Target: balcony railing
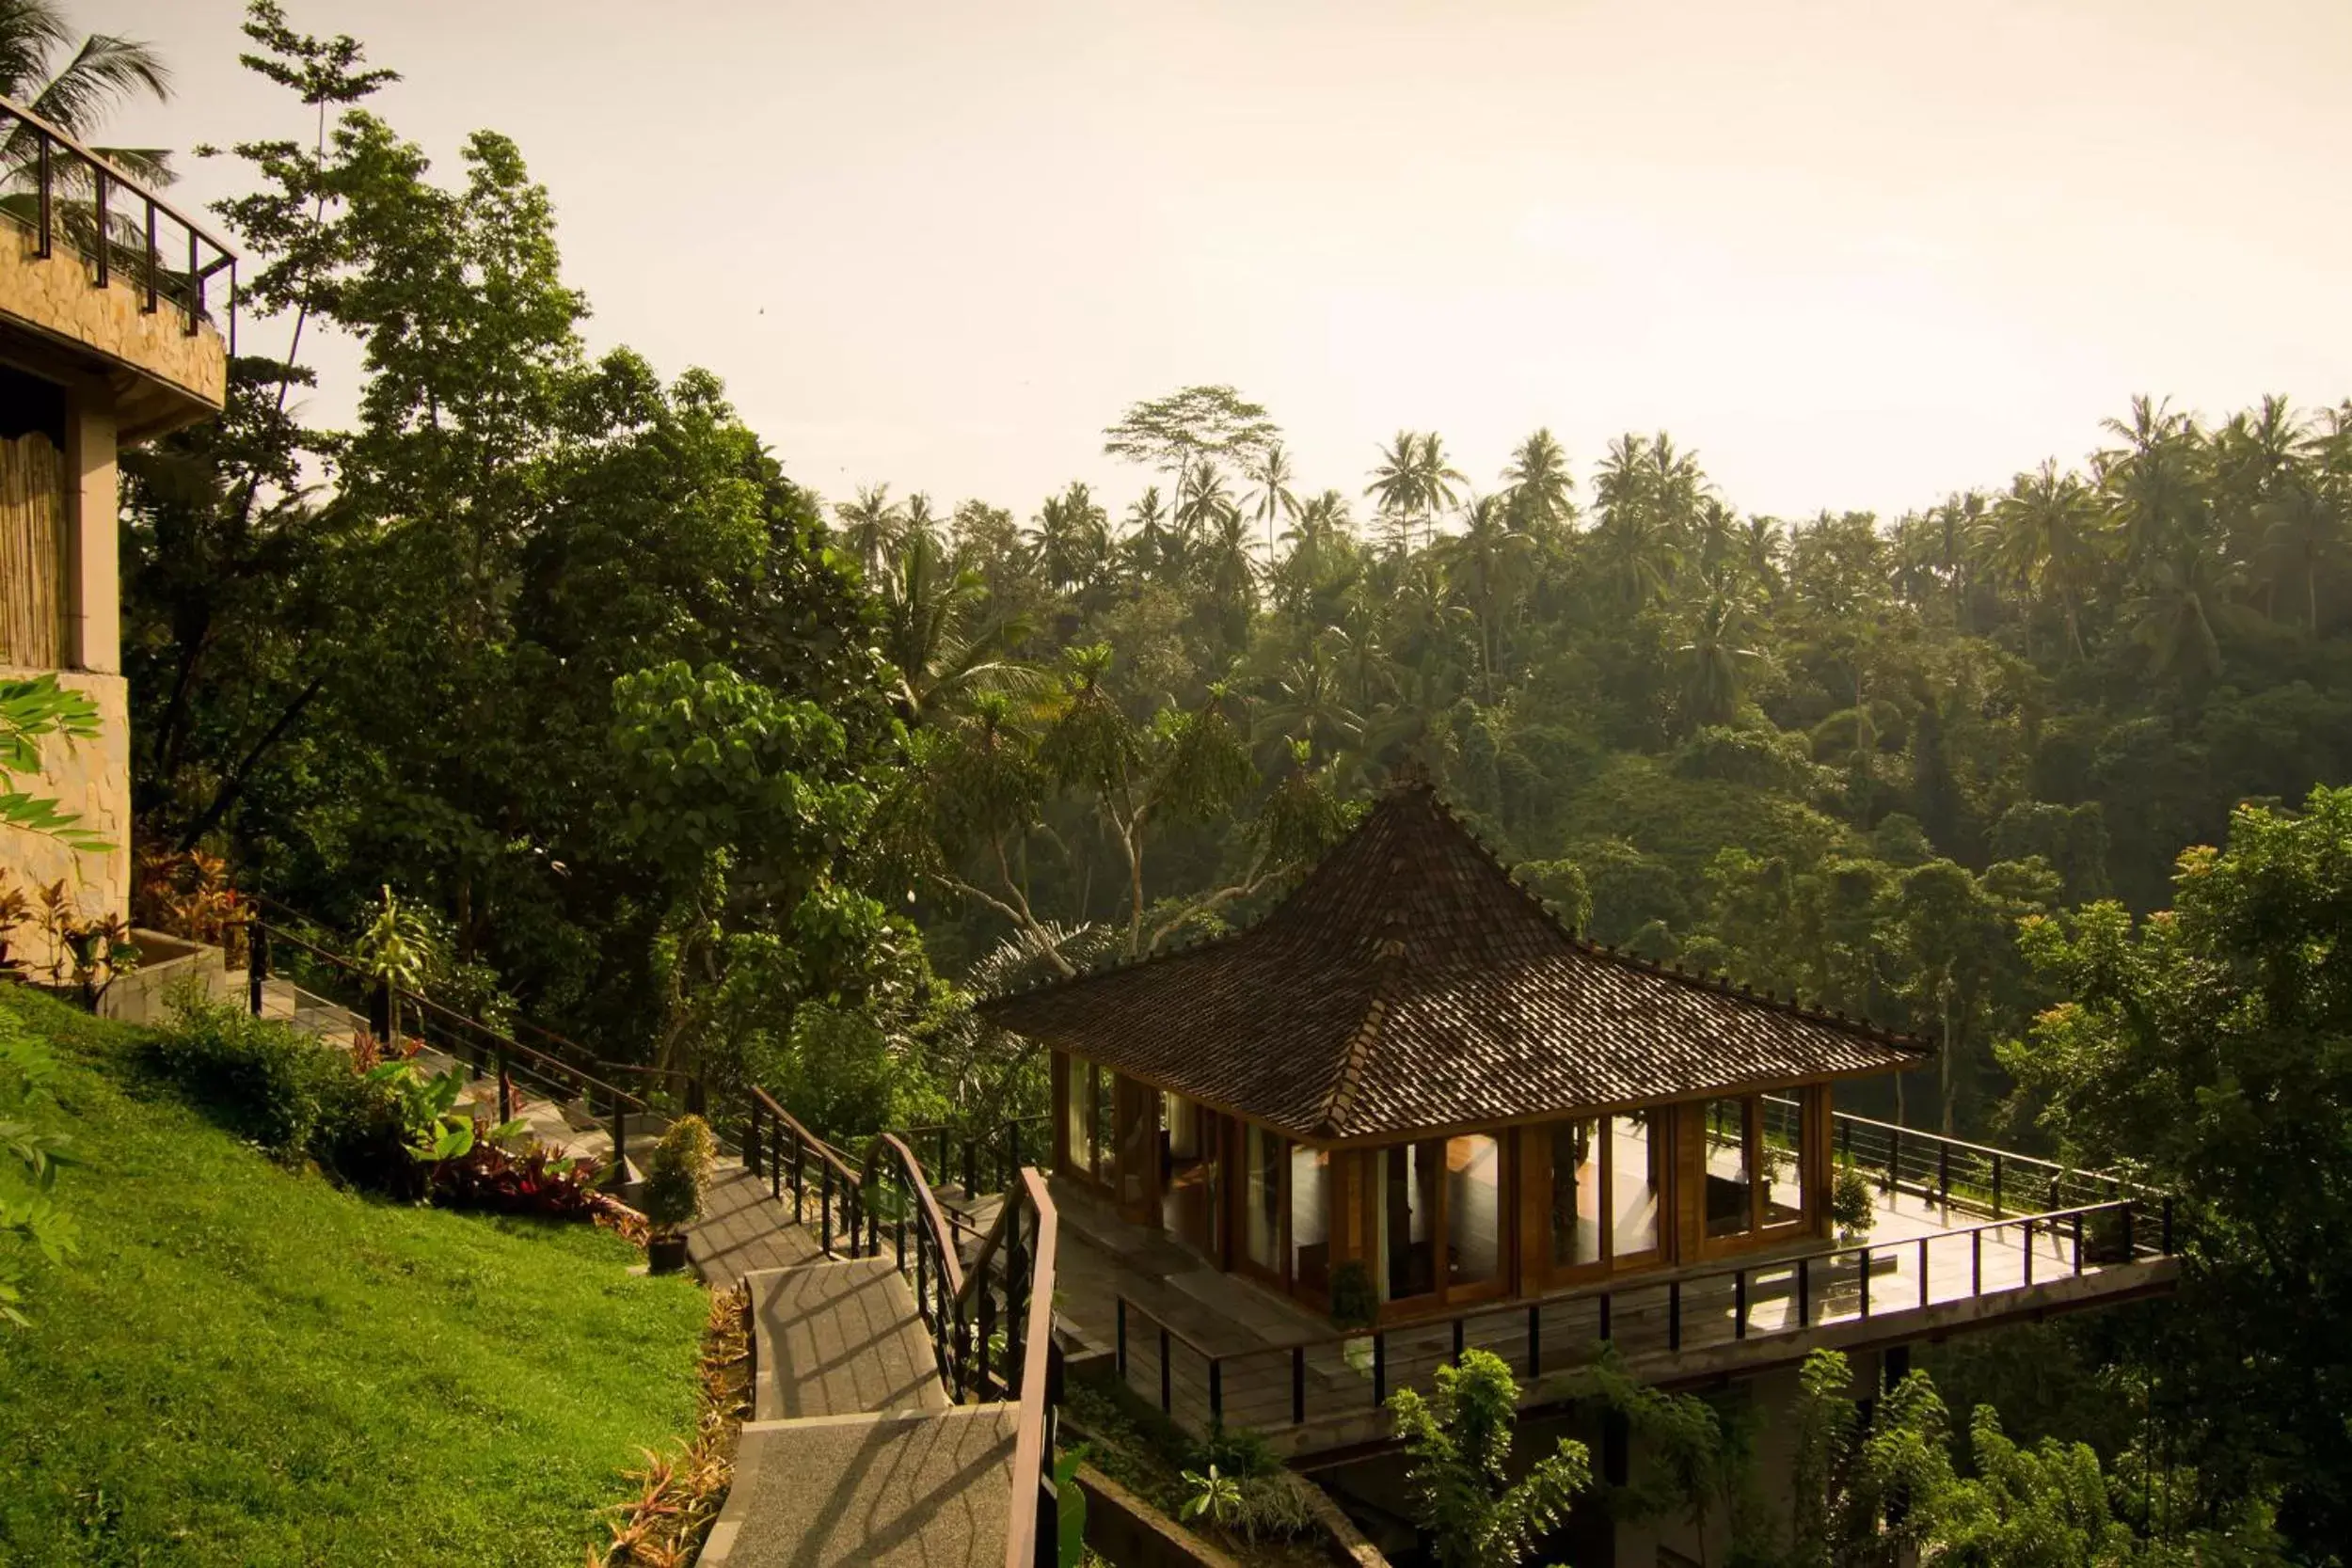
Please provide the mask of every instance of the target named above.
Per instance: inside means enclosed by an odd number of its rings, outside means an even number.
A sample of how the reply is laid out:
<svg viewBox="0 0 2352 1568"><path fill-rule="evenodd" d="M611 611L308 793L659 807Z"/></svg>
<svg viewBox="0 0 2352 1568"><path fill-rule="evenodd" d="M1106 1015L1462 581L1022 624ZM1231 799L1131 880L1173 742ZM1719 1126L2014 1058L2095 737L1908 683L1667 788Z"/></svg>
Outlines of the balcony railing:
<svg viewBox="0 0 2352 1568"><path fill-rule="evenodd" d="M2172 1201L2121 1179L1842 1114L1834 1122L1838 1153L1874 1179L1883 1196L1870 1240L1663 1275L1633 1274L1534 1299L1495 1303L1397 1323L1237 1351L1210 1349L1123 1293L1116 1300L1117 1368L1134 1391L1195 1431L1222 1423L1271 1431L1379 1411L1395 1388L1430 1386L1436 1370L1475 1347L1499 1355L1527 1383L1586 1362L1605 1345L1638 1363L2030 1290L2124 1264L2150 1262L2174 1253Z"/></svg>
<svg viewBox="0 0 2352 1568"><path fill-rule="evenodd" d="M152 314L168 299L181 312L185 335L193 336L213 318L212 279L227 273L223 307L227 352L235 354L236 256L222 241L151 189L65 132L9 98L0 97L0 157L6 163L0 211L34 234L38 258L52 259L61 240L79 250L91 269L93 287L103 289L120 273L141 294L141 310Z"/></svg>

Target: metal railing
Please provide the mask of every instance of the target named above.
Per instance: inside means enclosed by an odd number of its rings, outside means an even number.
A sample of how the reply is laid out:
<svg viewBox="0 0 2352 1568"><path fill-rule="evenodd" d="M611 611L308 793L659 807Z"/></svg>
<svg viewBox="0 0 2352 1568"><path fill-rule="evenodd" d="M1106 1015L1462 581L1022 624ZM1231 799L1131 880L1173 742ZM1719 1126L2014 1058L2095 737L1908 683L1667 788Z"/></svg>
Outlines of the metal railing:
<svg viewBox="0 0 2352 1568"><path fill-rule="evenodd" d="M1821 1326L2025 1290L2120 1263L2152 1260L2174 1251L2170 1198L2133 1197L1991 1220L1880 1243L1864 1242L1661 1277L1636 1275L1565 1291L1238 1352L1214 1352L1122 1293L1116 1301L1116 1366L1130 1388L1197 1431L1219 1424L1270 1428L1379 1409L1397 1387L1431 1386L1435 1371L1474 1347L1500 1355L1529 1382L1588 1361L1604 1345L1634 1358L1800 1334Z"/></svg>
<svg viewBox="0 0 2352 1568"><path fill-rule="evenodd" d="M956 1186L967 1203L982 1196L1010 1192L1023 1167L1050 1151L1050 1137L1040 1136L1052 1123L1049 1112L1009 1117L983 1132L968 1125L925 1124L898 1130L898 1135L915 1152L926 1157L925 1173L934 1188Z"/></svg>
<svg viewBox="0 0 2352 1568"><path fill-rule="evenodd" d="M551 1054L405 988L389 986L354 959L253 913L247 918L247 1007L254 1017L264 1016L270 981L293 987L298 999L307 994L367 1020L369 1031L389 1047L393 1004L417 1021L417 1038L463 1066L474 1081L496 1074L500 1120L516 1115L517 1078L551 1099L582 1101L590 1112L608 1121L614 1155L606 1171L607 1183L617 1188L625 1180L628 1120L652 1110L645 1099L612 1081L612 1065L590 1058L586 1065ZM321 971L310 976L322 989L312 992L272 972L273 951L281 947L302 955Z"/></svg>
<svg viewBox="0 0 2352 1568"><path fill-rule="evenodd" d="M34 235L38 258L51 259L60 237L80 250L90 263L93 287L106 289L117 272L125 273L141 294L143 311L153 313L167 298L182 310L184 334L193 337L211 317L209 280L226 271L227 351L235 354L236 255L218 238L135 177L20 103L0 96L0 154L11 191L0 198L0 211L23 225Z"/></svg>
<svg viewBox="0 0 2352 1568"><path fill-rule="evenodd" d="M2051 1210L2109 1202L2142 1194L2130 1181L2110 1173L2071 1167L2058 1163L1841 1112L1833 1112L1833 1149L1836 1159L1873 1179L1883 1193L1899 1193L1999 1218L2007 1213ZM1795 1104L1766 1096L1768 1103Z"/></svg>

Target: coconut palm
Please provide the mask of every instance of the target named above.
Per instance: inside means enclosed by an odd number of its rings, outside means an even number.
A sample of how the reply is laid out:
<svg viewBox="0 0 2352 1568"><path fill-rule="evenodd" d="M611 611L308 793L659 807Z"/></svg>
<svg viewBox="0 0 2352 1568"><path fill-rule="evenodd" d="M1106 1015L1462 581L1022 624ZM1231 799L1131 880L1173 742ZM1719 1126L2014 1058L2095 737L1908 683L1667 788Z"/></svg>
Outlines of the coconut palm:
<svg viewBox="0 0 2352 1568"><path fill-rule="evenodd" d="M110 112L124 99L144 94L162 102L170 96L170 71L150 43L103 33L80 36L55 0L0 0L0 93L87 145ZM156 185L172 181L167 150L93 146L92 150L129 173ZM37 160L37 139L30 128L18 121L0 144L11 184L22 186Z"/></svg>
<svg viewBox="0 0 2352 1568"><path fill-rule="evenodd" d="M1737 600L1722 591L1713 592L1694 611L1688 641L1674 651L1686 672L1683 694L1686 709L1695 724L1725 724L1737 716L1745 682L1745 671L1761 657L1760 650L1742 644L1744 616Z"/></svg>
<svg viewBox="0 0 2352 1568"><path fill-rule="evenodd" d="M884 558L897 549L905 531L905 515L889 499L887 483L876 486L859 486L855 500L837 504L834 509L843 547L870 577L877 573Z"/></svg>
<svg viewBox="0 0 2352 1568"><path fill-rule="evenodd" d="M1237 518L1241 512L1232 494L1226 474L1214 460L1204 460L1192 467L1179 494L1174 518L1178 534L1189 548L1216 537L1229 513Z"/></svg>
<svg viewBox="0 0 2352 1568"><path fill-rule="evenodd" d="M1287 452L1279 440L1270 441L1248 467L1247 477L1257 486L1250 500L1253 515L1264 527L1266 537L1266 564L1271 569L1276 558L1276 522L1281 518L1296 519L1301 507L1291 487L1295 476Z"/></svg>
<svg viewBox="0 0 2352 1568"><path fill-rule="evenodd" d="M2257 509L2257 518L2263 530L2259 553L2266 573L2266 590L2273 593L2280 582L2300 579L2304 591L2306 626L2314 633L2318 629L2317 583L2322 571L2344 544L2345 521L2333 498L2318 482L2297 475Z"/></svg>
<svg viewBox="0 0 2352 1568"><path fill-rule="evenodd" d="M984 579L962 555L950 556L937 535L929 530L911 533L887 565L879 584L883 618L882 651L896 671L895 700L909 723L921 723L974 693L991 689L1025 689L1039 683L1039 673L1007 655L1027 633L1022 623L991 615Z"/></svg>
<svg viewBox="0 0 2352 1568"><path fill-rule="evenodd" d="M1575 515L1570 492L1571 480L1564 449L1548 427L1536 430L1515 450L1510 463L1503 471L1511 526L1529 532L1567 524Z"/></svg>
<svg viewBox="0 0 2352 1568"><path fill-rule="evenodd" d="M2186 416L2171 412L2168 404L2134 397L2130 420L2106 420L2102 425L2124 444L2099 452L2094 460L2099 486L2121 533L2126 565L2136 572L2156 558L2170 555L2185 535L2201 531L2207 504L2201 470L2204 464L2203 438Z"/></svg>
<svg viewBox="0 0 2352 1568"><path fill-rule="evenodd" d="M1443 450L1441 438L1435 431L1422 436L1419 452L1419 467L1425 545L1433 539L1435 519L1440 512L1453 509L1457 503L1457 486L1468 486L1468 477L1453 466Z"/></svg>
<svg viewBox="0 0 2352 1568"><path fill-rule="evenodd" d="M2044 600L2055 599L2061 610L2069 648L2075 658L2084 653L2077 616L2081 597L2095 582L2106 555L2106 542L2099 525L2094 496L2072 471L2061 475L2053 460L2046 460L2035 473L2016 475L2010 489L1992 508L1991 523L1995 534L1991 562L2003 576Z"/></svg>
<svg viewBox="0 0 2352 1568"><path fill-rule="evenodd" d="M1149 579L1162 577L1172 546L1168 516L1157 485L1151 485L1130 507L1121 522L1126 535L1120 543L1121 553L1127 557L1130 569Z"/></svg>
<svg viewBox="0 0 2352 1568"><path fill-rule="evenodd" d="M2181 540L2170 554L2151 562L2141 576L2141 592L2129 608L2136 637L2148 651L2150 673L2211 678L2223 665L2217 632L2249 618L2233 597L2245 584L2244 574L2198 538Z"/></svg>
<svg viewBox="0 0 2352 1568"><path fill-rule="evenodd" d="M1092 583L1107 566L1111 547L1106 515L1083 482L1073 482L1063 494L1047 499L1025 533L1040 573L1057 592L1068 593Z"/></svg>
<svg viewBox="0 0 2352 1568"><path fill-rule="evenodd" d="M1306 743L1310 766L1319 766L1357 740L1362 733L1362 718L1342 699L1341 688L1345 677L1333 654L1332 633L1311 641L1304 650L1285 659L1272 680L1257 717L1261 735Z"/></svg>
<svg viewBox="0 0 2352 1568"><path fill-rule="evenodd" d="M1450 584L1467 603L1478 625L1483 698L1489 705L1495 701L1498 625L1520 594L1536 545L1533 535L1512 529L1507 504L1502 497L1474 498L1464 511L1465 529L1432 548Z"/></svg>
<svg viewBox="0 0 2352 1568"><path fill-rule="evenodd" d="M1415 433L1400 430L1391 444L1379 450L1380 460L1363 495L1375 499L1378 513L1391 526L1400 555L1409 545L1411 525L1423 504L1420 438Z"/></svg>

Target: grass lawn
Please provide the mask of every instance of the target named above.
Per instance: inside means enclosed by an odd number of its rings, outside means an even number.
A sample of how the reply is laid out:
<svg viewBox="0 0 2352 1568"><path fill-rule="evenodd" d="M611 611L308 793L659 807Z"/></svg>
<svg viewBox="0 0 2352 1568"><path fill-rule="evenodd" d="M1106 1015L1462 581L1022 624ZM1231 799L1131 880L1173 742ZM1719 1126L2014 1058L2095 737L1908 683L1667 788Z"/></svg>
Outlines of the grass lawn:
<svg viewBox="0 0 2352 1568"><path fill-rule="evenodd" d="M0 1564L576 1564L605 1537L596 1513L625 1493L620 1472L690 1430L696 1408L695 1357L707 1298L690 1279L631 1276L635 1249L600 1230L388 1205L275 1165L137 1072L133 1033L14 989L0 992L0 1029L15 1021L54 1042L73 1157L56 1192L80 1227L81 1252L64 1270L37 1264L26 1282L31 1331L0 1331Z"/></svg>

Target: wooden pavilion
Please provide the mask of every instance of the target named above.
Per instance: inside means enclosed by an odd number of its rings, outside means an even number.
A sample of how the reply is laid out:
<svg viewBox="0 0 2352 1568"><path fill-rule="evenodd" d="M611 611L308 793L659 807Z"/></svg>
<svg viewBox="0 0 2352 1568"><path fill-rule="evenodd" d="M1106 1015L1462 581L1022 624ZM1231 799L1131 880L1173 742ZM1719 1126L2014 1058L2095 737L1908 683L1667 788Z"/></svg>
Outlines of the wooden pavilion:
<svg viewBox="0 0 2352 1568"><path fill-rule="evenodd" d="M1615 1275L1816 1245L1830 1232L1832 1084L1918 1067L1929 1053L1922 1042L1620 953L1579 938L1481 845L1424 782L1395 784L1284 901L1254 926L1188 947L999 998L982 1008L998 1024L1052 1049L1056 1170L1097 1191L1128 1223L1163 1229L1216 1264L1327 1311L1388 1323L1494 1298L1539 1296Z"/></svg>

